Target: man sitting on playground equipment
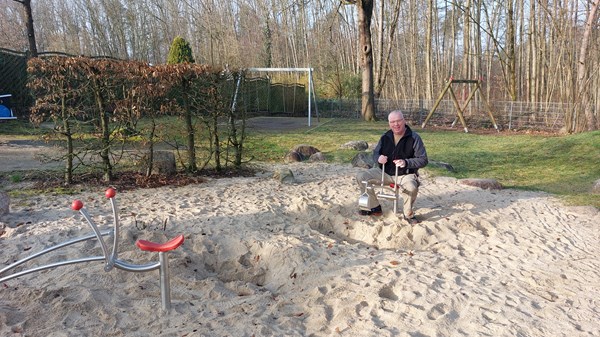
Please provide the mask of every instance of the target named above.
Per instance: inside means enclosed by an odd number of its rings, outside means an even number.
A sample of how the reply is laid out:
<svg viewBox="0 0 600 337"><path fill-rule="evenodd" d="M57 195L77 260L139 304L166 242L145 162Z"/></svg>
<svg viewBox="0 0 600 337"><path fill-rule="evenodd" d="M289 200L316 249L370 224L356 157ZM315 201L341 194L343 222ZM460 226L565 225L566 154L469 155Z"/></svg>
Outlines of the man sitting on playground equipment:
<svg viewBox="0 0 600 337"><path fill-rule="evenodd" d="M418 177L418 169L424 167L429 163L425 147L419 135L407 126L403 114L399 109L389 113L388 118L390 129L382 135L373 152L373 160L379 164L368 170L357 174L356 179L360 187L362 195L359 199L359 214L379 216L383 213L378 197L389 198L393 199L397 202L399 190L403 195L403 209L404 219L410 224L415 224L419 222L414 214L413 206L417 196L419 184ZM374 188L369 185L376 182L381 183L381 187L389 185L393 188L395 193L391 196L384 193L377 194ZM394 163L392 165L385 163Z"/></svg>

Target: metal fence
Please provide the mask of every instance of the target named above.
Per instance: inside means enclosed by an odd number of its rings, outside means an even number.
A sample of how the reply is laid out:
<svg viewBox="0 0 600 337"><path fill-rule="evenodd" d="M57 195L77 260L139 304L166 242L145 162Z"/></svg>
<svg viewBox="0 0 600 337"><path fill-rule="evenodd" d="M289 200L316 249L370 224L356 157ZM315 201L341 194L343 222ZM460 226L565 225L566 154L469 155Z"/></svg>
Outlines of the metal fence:
<svg viewBox="0 0 600 337"><path fill-rule="evenodd" d="M557 132L565 126L565 115L571 109L572 105L567 103L536 103L505 101L492 101L490 105L491 112L499 128L503 130L535 130ZM377 112L376 117L384 120L389 112L396 109L402 110L408 122L413 125L421 126L436 102L432 100L396 100L376 99ZM319 117L326 117L361 118L361 100L317 100L317 109ZM447 127L463 127L457 116L457 110L451 100L442 100L426 124L430 126ZM463 113L468 128L479 129L494 128L486 106L481 102L471 101Z"/></svg>
<svg viewBox="0 0 600 337"><path fill-rule="evenodd" d="M32 99L26 86L27 80L26 68L27 66L27 57L26 53L17 52L1 48L0 49L0 95L7 94L12 95L11 102L12 108L16 115L19 116L23 114L23 110L31 103Z"/></svg>
<svg viewBox="0 0 600 337"><path fill-rule="evenodd" d="M565 114L572 109L572 105L567 103L536 103L505 101L494 101L489 104L498 127L503 130L522 130L526 129L557 132L565 126ZM27 55L24 53L0 48L0 94L12 94L12 106L17 116L26 116L28 107L32 105L33 99L26 86L27 79L26 66ZM406 119L413 125L422 125L435 103L433 100L400 100L376 99L377 118L385 119L388 112L395 109L400 109L404 111ZM361 99L344 99L340 100L326 99L317 99L316 110L318 116L323 117L361 118ZM472 100L465 109L464 114L467 127L475 129L493 128L493 124L488 115L487 108L480 100ZM426 125L444 127L451 126L462 127L461 122L457 118L457 111L451 100L442 100ZM49 52L41 56L69 55Z"/></svg>
<svg viewBox="0 0 600 337"><path fill-rule="evenodd" d="M12 95L11 100L12 109L17 117L27 117L29 108L34 104L34 98L27 86L28 77L27 72L27 61L29 56L27 52L21 52L4 48L0 48L0 95L7 94ZM38 57L50 57L57 56L74 57L75 55L68 54L60 52L39 52ZM95 56L91 58L108 58L113 59L115 58L104 56Z"/></svg>

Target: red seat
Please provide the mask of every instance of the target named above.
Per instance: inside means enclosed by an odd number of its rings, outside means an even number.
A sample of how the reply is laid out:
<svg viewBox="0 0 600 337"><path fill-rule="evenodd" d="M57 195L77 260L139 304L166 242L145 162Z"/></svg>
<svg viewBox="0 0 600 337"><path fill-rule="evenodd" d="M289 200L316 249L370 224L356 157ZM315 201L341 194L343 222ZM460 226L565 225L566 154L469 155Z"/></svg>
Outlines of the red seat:
<svg viewBox="0 0 600 337"><path fill-rule="evenodd" d="M179 247L184 241L184 235L179 235L172 239L167 242L162 244L148 241L144 240L139 240L135 243L140 249L145 251L160 252L165 252L170 251Z"/></svg>

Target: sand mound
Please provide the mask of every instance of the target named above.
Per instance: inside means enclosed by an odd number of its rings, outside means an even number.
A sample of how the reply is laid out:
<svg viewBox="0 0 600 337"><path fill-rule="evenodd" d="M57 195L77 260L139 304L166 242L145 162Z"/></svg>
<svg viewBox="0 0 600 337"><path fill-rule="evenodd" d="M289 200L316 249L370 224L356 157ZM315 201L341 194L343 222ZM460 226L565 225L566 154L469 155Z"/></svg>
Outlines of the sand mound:
<svg viewBox="0 0 600 337"><path fill-rule="evenodd" d="M136 190L117 194L122 226L120 258L139 264L155 260L156 256L134 246L136 238L162 242L181 233L186 236L185 244L170 254L172 309L167 315L161 313L158 272L134 273L117 270L104 273L101 263L83 263L40 272L4 282L0 289L0 334L19 336L338 336L425 336L490 335L499 336L600 335L599 229L600 217L596 208L568 208L546 194L508 190L486 190L459 183L456 179L423 177L416 213L422 222L411 227L393 214L391 201L383 201L384 215L378 218L357 216L358 188L354 180L357 168L319 163L301 163L284 166L292 170L297 183L283 184L272 178L274 171L283 167L270 167L255 177L220 179L183 187ZM101 190L74 196L40 196L12 200L11 213L0 218L6 232L0 237L1 267L50 245L91 232L80 216L68 208L73 198L81 199L94 219L104 228L112 223L112 214ZM63 249L39 259L38 263L100 254L96 244L92 241Z"/></svg>

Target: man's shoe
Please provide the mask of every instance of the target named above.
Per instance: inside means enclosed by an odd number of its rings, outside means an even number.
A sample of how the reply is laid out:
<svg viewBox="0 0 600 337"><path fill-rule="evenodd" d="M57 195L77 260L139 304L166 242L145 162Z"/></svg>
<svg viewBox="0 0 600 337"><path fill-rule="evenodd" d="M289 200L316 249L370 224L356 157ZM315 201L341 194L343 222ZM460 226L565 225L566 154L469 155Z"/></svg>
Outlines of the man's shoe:
<svg viewBox="0 0 600 337"><path fill-rule="evenodd" d="M419 223L420 222L414 215L410 217L408 217L404 216L404 220L406 220L410 225L414 225Z"/></svg>
<svg viewBox="0 0 600 337"><path fill-rule="evenodd" d="M380 205L376 207L371 209L370 211L364 210L359 210L359 215L366 216L371 216L369 215L376 216L381 216L383 213L381 206L382 205Z"/></svg>
<svg viewBox="0 0 600 337"><path fill-rule="evenodd" d="M369 215L378 216L382 216L383 214L382 208L381 205L379 205L376 207L371 209L371 214Z"/></svg>

